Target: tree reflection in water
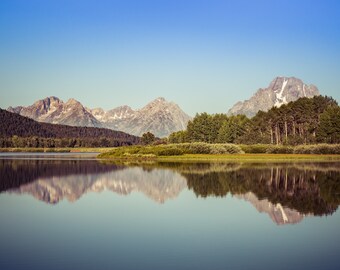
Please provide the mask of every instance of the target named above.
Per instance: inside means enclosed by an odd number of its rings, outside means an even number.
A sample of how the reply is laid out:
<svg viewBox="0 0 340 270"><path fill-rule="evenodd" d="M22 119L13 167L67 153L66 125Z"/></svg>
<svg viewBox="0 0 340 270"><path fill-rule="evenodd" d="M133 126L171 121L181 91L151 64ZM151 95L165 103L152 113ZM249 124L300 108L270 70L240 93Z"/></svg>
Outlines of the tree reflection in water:
<svg viewBox="0 0 340 270"><path fill-rule="evenodd" d="M237 198L246 200L253 204L258 211L267 213L277 224L294 223L301 221L305 215L330 215L337 210L340 200L340 164L335 162L329 163L261 163L257 164L245 163L168 163L164 162L135 164L128 164L106 163L89 160L0 160L0 173L1 177L0 192L29 193L40 200L50 203L56 203L65 198L74 201L80 198L84 194L90 192L96 192L106 189L121 194L127 194L133 191L141 192L156 201L162 203L169 199L175 199L183 189L187 188L195 193L197 197L224 197L229 194Z"/></svg>

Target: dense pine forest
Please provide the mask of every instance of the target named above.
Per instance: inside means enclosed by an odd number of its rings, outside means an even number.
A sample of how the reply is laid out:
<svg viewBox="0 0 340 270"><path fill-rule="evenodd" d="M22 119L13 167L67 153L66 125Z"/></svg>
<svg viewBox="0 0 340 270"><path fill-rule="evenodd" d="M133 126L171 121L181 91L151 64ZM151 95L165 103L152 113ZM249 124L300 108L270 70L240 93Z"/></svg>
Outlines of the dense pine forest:
<svg viewBox="0 0 340 270"><path fill-rule="evenodd" d="M187 130L173 133L169 136L170 143L193 142L224 143L252 144L298 145L303 144L328 143L332 144L336 143L340 143L340 108L335 100L330 97L325 96L316 96L312 98L301 98L294 102L291 102L278 108L274 107L267 112L259 111L254 117L250 119L243 115L229 116L225 114L215 114L211 115L206 113L197 114L192 121L188 123Z"/></svg>
<svg viewBox="0 0 340 270"><path fill-rule="evenodd" d="M123 132L111 130L110 129L86 127L77 127L44 123L37 122L31 119L0 109L0 147L46 147L50 148L57 147L110 147L126 145L132 145L140 143L140 138Z"/></svg>

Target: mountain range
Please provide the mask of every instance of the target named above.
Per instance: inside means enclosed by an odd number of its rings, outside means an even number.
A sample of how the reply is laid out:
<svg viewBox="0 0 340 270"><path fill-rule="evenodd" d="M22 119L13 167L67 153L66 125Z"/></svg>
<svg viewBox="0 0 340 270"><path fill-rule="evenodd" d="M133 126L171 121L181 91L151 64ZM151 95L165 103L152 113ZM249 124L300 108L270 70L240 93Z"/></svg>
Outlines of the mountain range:
<svg viewBox="0 0 340 270"><path fill-rule="evenodd" d="M27 107L20 106L16 107L9 107L7 110L35 120L41 122L74 126L81 126L107 128L122 131L133 135L140 136L144 133L150 131L158 137L165 137L173 132L185 129L187 124L191 117L184 112L177 104L167 101L161 97L154 100L141 109L135 110L126 105L122 106L106 111L101 108L90 109L84 106L78 101L74 99L70 99L66 102L56 97L52 96L38 101Z"/></svg>
<svg viewBox="0 0 340 270"><path fill-rule="evenodd" d="M91 109L84 106L78 101L72 98L65 102L56 97L52 96L38 101L31 105L26 107L21 106L15 107L9 107L7 110L35 120L39 122L43 122L75 126L98 127L122 131L133 135L140 136L144 133L150 131L158 137L166 137L174 132L186 129L187 124L191 117L184 112L176 103L168 101L161 97L152 101L142 108L135 110L126 105L122 106L106 111L101 108L97 108ZM244 114L249 117L253 116L259 111L267 111L274 106L278 107L291 101L295 101L302 97L306 97L310 98L319 94L318 88L313 85L308 85L298 78L292 77L277 77L265 88L261 88L249 99L242 102L238 102L228 111L228 115Z"/></svg>
<svg viewBox="0 0 340 270"><path fill-rule="evenodd" d="M297 78L293 77L276 77L269 85L268 87L258 89L254 95L249 99L242 102L242 101L237 102L228 112L228 115L232 115L243 114L249 117L253 116L259 111L267 111L274 106L279 107L289 102L294 101L302 97L306 97L310 98L317 95L320 95L319 91L317 87L313 85L307 85L301 80Z"/></svg>

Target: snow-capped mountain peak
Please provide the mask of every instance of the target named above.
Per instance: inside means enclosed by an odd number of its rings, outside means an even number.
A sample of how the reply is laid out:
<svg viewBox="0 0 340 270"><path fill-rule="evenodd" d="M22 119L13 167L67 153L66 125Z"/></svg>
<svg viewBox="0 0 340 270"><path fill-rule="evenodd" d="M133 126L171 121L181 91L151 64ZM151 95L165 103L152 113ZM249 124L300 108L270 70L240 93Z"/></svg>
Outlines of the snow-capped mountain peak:
<svg viewBox="0 0 340 270"><path fill-rule="evenodd" d="M300 79L293 77L276 77L270 84L267 88L261 88L248 100L241 102L237 102L228 112L229 115L244 114L250 117L254 116L259 110L267 111L274 106L279 107L290 102L302 97L306 97L310 98L316 95L320 95L318 89L313 85L308 85L304 83Z"/></svg>

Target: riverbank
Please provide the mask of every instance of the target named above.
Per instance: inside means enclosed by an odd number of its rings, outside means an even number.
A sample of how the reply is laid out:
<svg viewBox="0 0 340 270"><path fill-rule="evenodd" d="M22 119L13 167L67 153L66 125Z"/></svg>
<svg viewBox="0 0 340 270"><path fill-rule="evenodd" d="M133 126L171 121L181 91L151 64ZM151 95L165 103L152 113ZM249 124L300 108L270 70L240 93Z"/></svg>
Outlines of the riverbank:
<svg viewBox="0 0 340 270"><path fill-rule="evenodd" d="M103 159L138 160L176 161L201 161L205 160L210 161L229 161L262 160L269 161L273 160L277 161L298 160L340 160L340 145L312 145L294 146L253 145L245 147L241 145L225 144L191 143L184 143L182 144L172 144L145 146L129 146L116 148L110 151L104 152L98 155L98 158Z"/></svg>
<svg viewBox="0 0 340 270"><path fill-rule="evenodd" d="M100 153L96 158L105 160L150 161L201 161L199 162L208 161L251 161L262 161L266 162L273 161L277 162L284 161L340 161L339 145L302 145L293 147L289 146L261 145L246 145L220 144L194 143L186 143L184 144L174 144L143 146L128 146L113 148L19 148L0 148L0 152L21 153Z"/></svg>

